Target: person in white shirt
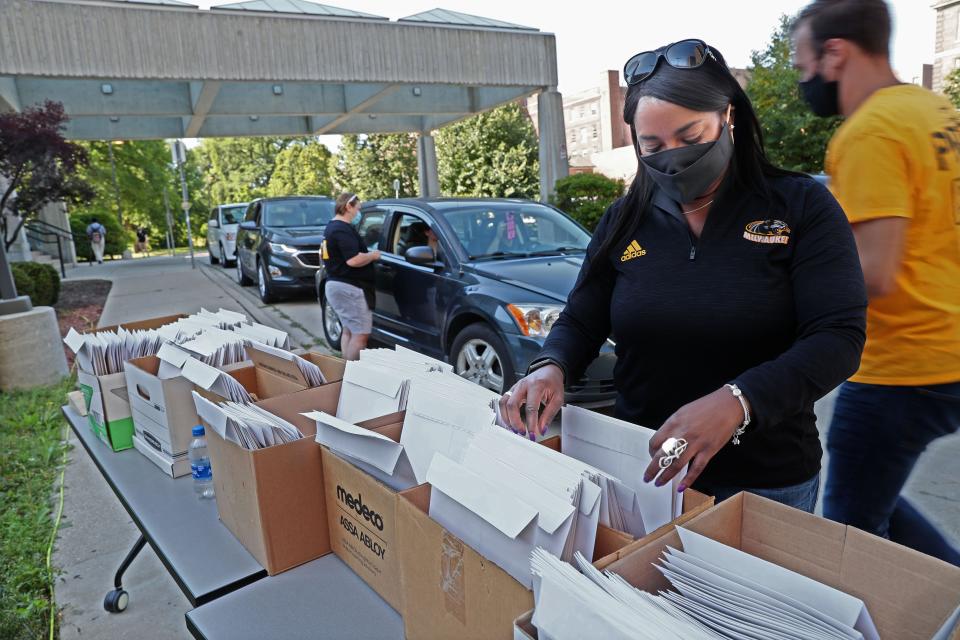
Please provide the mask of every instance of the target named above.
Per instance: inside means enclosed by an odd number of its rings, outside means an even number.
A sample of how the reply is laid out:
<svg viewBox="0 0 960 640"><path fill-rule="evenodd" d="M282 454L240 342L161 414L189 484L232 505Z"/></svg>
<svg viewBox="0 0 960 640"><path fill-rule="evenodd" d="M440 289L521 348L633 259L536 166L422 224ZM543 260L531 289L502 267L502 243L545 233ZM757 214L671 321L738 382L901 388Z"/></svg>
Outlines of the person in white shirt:
<svg viewBox="0 0 960 640"><path fill-rule="evenodd" d="M105 243L106 229L95 217L86 228L86 232L91 244L92 251L97 262L102 264L105 247Z"/></svg>

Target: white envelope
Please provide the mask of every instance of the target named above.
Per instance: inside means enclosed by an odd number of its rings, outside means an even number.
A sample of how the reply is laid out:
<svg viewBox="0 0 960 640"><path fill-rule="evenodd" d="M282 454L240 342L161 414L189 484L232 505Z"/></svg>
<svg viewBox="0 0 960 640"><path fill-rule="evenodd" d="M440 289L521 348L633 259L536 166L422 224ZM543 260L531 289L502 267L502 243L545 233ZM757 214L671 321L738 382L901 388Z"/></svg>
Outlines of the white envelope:
<svg viewBox="0 0 960 640"><path fill-rule="evenodd" d="M565 520L554 517L540 518L539 508L512 495L512 486L477 474L438 452L434 457L426 479L432 486L429 515L442 526L472 547L484 557L494 562L527 588L533 588L529 560L531 551L539 546L556 555L562 551L573 520L572 506ZM556 497L532 487L524 496L529 497L537 493L541 505L556 505Z"/></svg>
<svg viewBox="0 0 960 640"><path fill-rule="evenodd" d="M216 405L194 391L191 391L198 416L204 420L220 437L236 444L243 446L237 434L234 426L225 413Z"/></svg>
<svg viewBox="0 0 960 640"><path fill-rule="evenodd" d="M634 536L641 537L672 521L678 514L678 508L682 508L682 500L677 499L677 486L685 474L685 469L681 469L672 482L662 487L643 482L643 474L651 459L648 448L650 439L656 431L581 408L567 405L563 407L561 434L563 453L597 468L618 479L636 492L645 531L641 532L630 531Z"/></svg>
<svg viewBox="0 0 960 640"><path fill-rule="evenodd" d="M459 462L467 445L476 434L493 425L494 411L482 403L472 403L458 397L441 396L422 383L411 388L407 404L401 440L418 481L426 483L426 475L434 453L439 452Z"/></svg>
<svg viewBox="0 0 960 640"><path fill-rule="evenodd" d="M368 364L361 361L347 361L345 368L337 411L337 417L350 423L356 423L402 410L403 391L405 387L406 378L383 367Z"/></svg>
<svg viewBox="0 0 960 640"><path fill-rule="evenodd" d="M375 431L354 425L323 412L315 412L301 414L317 422L316 442L322 444L398 492L416 485L416 479L402 445Z"/></svg>
<svg viewBox="0 0 960 640"><path fill-rule="evenodd" d="M533 479L543 472L549 478L562 473L571 474L581 482L577 490L579 497L579 514L574 525L575 536L561 557L568 560L572 558L573 552L578 550L587 557L593 557L597 528L600 516L601 488L583 475L589 471L588 465L538 444L496 427L483 431L473 444L479 446L496 455L509 465L526 473Z"/></svg>

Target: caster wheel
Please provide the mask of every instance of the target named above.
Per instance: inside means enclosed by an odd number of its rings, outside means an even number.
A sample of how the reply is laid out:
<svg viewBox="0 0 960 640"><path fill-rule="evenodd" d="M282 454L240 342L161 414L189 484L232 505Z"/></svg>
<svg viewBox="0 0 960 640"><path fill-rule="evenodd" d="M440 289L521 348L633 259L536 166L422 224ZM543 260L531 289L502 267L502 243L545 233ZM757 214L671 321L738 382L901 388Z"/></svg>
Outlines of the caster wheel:
<svg viewBox="0 0 960 640"><path fill-rule="evenodd" d="M115 590L108 592L104 600L104 608L107 612L114 613L118 613L122 612L127 608L129 601L129 595L124 589L116 589Z"/></svg>

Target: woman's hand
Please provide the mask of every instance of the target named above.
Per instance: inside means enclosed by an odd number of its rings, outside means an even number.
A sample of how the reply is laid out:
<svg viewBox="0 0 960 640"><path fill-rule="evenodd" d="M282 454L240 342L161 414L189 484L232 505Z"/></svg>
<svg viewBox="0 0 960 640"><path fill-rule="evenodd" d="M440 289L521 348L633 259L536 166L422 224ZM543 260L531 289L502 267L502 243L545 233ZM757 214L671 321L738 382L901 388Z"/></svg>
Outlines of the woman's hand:
<svg viewBox="0 0 960 640"><path fill-rule="evenodd" d="M660 470L659 461L664 455L660 448L669 437L684 439L688 444L681 456L665 469L656 482L658 487L668 483L686 463L690 465L687 472L677 489L681 492L693 484L716 453L731 440L734 433L744 420L743 408L728 388L722 387L712 393L682 407L670 417L650 440L649 449L653 459L644 474L644 482L651 482Z"/></svg>
<svg viewBox="0 0 960 640"><path fill-rule="evenodd" d="M512 430L533 439L538 435L545 433L548 426L562 406L564 398L564 380L563 371L556 365L550 364L539 368L519 381L506 393L500 398L500 412ZM526 422L521 418L520 407L525 407Z"/></svg>
<svg viewBox="0 0 960 640"><path fill-rule="evenodd" d="M369 252L369 253L371 261L378 261L381 259L381 255L382 255L380 250L375 250L371 252Z"/></svg>

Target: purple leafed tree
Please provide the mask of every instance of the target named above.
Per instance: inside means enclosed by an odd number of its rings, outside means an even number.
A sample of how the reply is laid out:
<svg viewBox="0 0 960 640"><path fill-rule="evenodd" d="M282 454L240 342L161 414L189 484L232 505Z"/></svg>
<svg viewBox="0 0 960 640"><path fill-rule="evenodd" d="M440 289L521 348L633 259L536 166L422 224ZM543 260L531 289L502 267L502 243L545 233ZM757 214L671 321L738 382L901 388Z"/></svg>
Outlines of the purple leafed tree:
<svg viewBox="0 0 960 640"><path fill-rule="evenodd" d="M76 204L88 202L95 196L92 187L77 176L76 169L88 163L86 151L82 147L66 140L63 135L64 125L68 119L61 103L48 101L43 105L28 108L19 113L0 114L0 174L7 184L0 194L0 224L3 233L4 249L10 249L25 221L34 216L48 203L58 201ZM8 229L7 217L2 214L7 212L21 216L12 231Z"/></svg>

